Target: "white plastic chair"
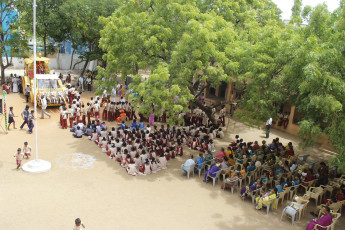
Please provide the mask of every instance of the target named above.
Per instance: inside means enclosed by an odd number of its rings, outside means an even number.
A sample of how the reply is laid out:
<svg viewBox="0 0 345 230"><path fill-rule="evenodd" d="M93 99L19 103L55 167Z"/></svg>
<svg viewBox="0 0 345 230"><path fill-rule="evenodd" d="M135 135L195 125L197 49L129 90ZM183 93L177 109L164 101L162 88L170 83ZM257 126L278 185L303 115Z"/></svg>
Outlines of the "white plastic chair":
<svg viewBox="0 0 345 230"><path fill-rule="evenodd" d="M323 192L323 188L321 187L309 187L309 189L306 193L308 196L309 194L311 199L315 199L316 206L316 208L319 202L319 200L321 200Z"/></svg>
<svg viewBox="0 0 345 230"><path fill-rule="evenodd" d="M294 203L295 204L291 204L283 209L281 217L281 221L285 213L286 216L290 216L292 220L292 225L294 225L295 220L297 220L301 209L303 209L304 204L300 204Z"/></svg>
<svg viewBox="0 0 345 230"><path fill-rule="evenodd" d="M191 172L193 175L194 177L194 170L195 164L190 165L189 169L184 168L184 164L182 164L181 167L186 173L187 174L187 178L189 179ZM182 170L182 176L184 174Z"/></svg>
<svg viewBox="0 0 345 230"><path fill-rule="evenodd" d="M206 164L205 160L201 165L200 169L198 166L197 170L198 168L198 174L200 178L201 176L201 172L204 171L205 171Z"/></svg>
<svg viewBox="0 0 345 230"><path fill-rule="evenodd" d="M266 206L266 210L268 216L270 208L272 205L273 207L273 203L276 199L276 196L275 198L269 199L267 204L265 203L261 204L264 206Z"/></svg>
<svg viewBox="0 0 345 230"><path fill-rule="evenodd" d="M239 179L238 178L234 180L224 180L223 183L224 183L223 186L223 190L225 190L225 185L227 184L234 185L232 186L231 187L231 191L233 195L234 189L235 186L237 191L238 191L238 183Z"/></svg>
<svg viewBox="0 0 345 230"><path fill-rule="evenodd" d="M208 171L206 181L206 183L208 178L212 178L213 182L213 188L215 186L215 182L217 179L217 184L219 182L219 178L222 171L223 170L219 170L218 172L217 170L215 177L212 177L209 173Z"/></svg>

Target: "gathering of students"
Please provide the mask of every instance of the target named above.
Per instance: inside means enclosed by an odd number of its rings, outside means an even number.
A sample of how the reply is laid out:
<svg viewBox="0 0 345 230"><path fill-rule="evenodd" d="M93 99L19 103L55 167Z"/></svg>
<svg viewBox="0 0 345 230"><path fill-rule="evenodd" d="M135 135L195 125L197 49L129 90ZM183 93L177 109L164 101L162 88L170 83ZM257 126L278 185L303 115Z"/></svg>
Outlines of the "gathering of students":
<svg viewBox="0 0 345 230"><path fill-rule="evenodd" d="M277 207L277 199L286 190L302 193L298 185L308 185L310 181L315 180L317 185L327 185L329 176L327 166L322 162L317 170L298 163L298 157L295 153L293 143L283 144L277 137L269 144L264 141L246 142L236 134L235 140L225 147L221 147L219 152L215 153L214 138L224 138L224 133L221 127L225 125L225 111L222 107L217 124L210 124L205 113L198 108L190 109L189 113L182 113L178 115L185 120L185 126L171 126L165 123L167 118L165 110L161 117L156 117L153 111L147 119L143 114L138 114L138 121L134 107L120 95L118 102L111 97L105 94L101 98L97 96L86 103L86 110L79 96L74 96L68 110L65 105L61 106L61 113L60 120L62 128L67 129L67 121L69 120L70 127L74 137L81 138L83 135L100 147L101 151L107 155L125 169L128 174L133 176L153 174L167 168L167 164L170 160L183 155L183 148L188 148L192 152L185 163L181 165L182 173L186 173L192 170L196 171L204 169L204 182L222 172L224 180L222 188L229 188L235 185L234 181L242 180L239 196L244 199L249 195L254 197L255 209L261 209L274 199L273 207ZM155 121L161 122L158 126ZM115 126L112 122L118 122ZM193 155L197 155L196 160Z"/></svg>
<svg viewBox="0 0 345 230"><path fill-rule="evenodd" d="M99 95L87 102L87 110L84 109L84 104L78 95L70 96L70 103L68 111L65 104L60 107L60 124L63 129L67 129L67 121L69 120L70 131L73 132L73 137L80 138L85 135L96 144L112 159L120 163L121 166L125 168L130 175L146 175L167 168L167 162L177 156L182 156L184 146L192 150L196 150L203 153L216 151L213 140L215 137L223 138L224 134L220 125L205 125L198 123L180 127L176 126L164 125L164 123L159 127L156 125L145 124L144 121L150 120L145 118L137 122L137 117L134 109L130 103L124 99L122 95L119 95L119 102L115 102L105 93L100 99ZM118 127L113 127L109 131L106 123L118 122ZM162 116L153 118L162 122L166 122L166 112ZM127 127L126 121L132 122ZM193 114L189 114L189 116L193 118ZM143 118L142 114L138 115ZM75 92L72 88L71 92Z"/></svg>

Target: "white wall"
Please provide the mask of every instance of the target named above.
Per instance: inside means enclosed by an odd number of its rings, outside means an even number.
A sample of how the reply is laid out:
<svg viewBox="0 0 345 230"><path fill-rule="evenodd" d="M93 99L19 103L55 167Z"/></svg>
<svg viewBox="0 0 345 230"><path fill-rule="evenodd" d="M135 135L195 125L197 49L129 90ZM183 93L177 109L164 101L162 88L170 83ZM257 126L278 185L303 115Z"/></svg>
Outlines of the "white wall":
<svg viewBox="0 0 345 230"><path fill-rule="evenodd" d="M68 70L70 69L71 57L73 55L67 54L56 54L54 58L50 58L50 62L49 67L51 70ZM12 61L13 65L11 68L14 69L24 69L24 59L20 58L13 57ZM97 65L97 61L92 61L88 64L87 69L91 70L95 70L95 69ZM72 69L74 64L80 61L77 54L73 56L73 60ZM82 63L76 65L75 69L77 70L81 70L86 62L80 62ZM3 57L4 62L6 63L6 58Z"/></svg>

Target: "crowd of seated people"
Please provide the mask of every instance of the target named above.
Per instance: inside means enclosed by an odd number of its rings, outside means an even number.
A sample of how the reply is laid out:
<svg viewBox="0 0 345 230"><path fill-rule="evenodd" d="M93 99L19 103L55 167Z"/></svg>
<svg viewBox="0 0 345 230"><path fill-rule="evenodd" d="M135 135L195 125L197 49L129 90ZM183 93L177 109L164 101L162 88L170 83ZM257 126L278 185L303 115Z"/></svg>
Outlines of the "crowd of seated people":
<svg viewBox="0 0 345 230"><path fill-rule="evenodd" d="M80 138L82 134L88 136L90 140L96 144L112 159L119 162L121 166L125 168L130 175L146 175L151 173L155 173L162 169L166 169L167 161L183 154L183 146L187 146L194 150L202 152L206 151L210 152L214 151L213 138L219 134L219 128L213 126L207 127L196 127L192 126L178 127L167 125L161 125L160 129L156 126L151 127L150 125L145 126L141 120L138 124L135 119L129 127L122 121L118 128L112 127L109 132L106 123L98 120L92 120L92 122L85 126L82 122L75 123L71 131L74 137Z"/></svg>
<svg viewBox="0 0 345 230"><path fill-rule="evenodd" d="M219 166L219 170L225 171L228 167L232 167L231 173L227 176L230 178L235 176L241 178L242 175L249 178L251 175L252 179L251 182L241 188L240 196L245 197L248 193L248 191L253 191L262 188L268 193L272 192L272 189L277 188L277 196L287 188L293 186L301 184L302 185L307 186L310 182L315 180L315 186L326 185L328 180L328 170L325 163L321 162L318 170L314 170L308 166L302 166L297 163L298 159L294 152L293 144L290 142L286 145L280 142L279 138L274 138L269 145L264 140L260 146L257 141L253 142L245 142L236 135L236 139L227 147L227 151L221 147L221 151L214 156L214 164L221 163ZM198 167L199 163L195 166ZM206 178L206 172L205 173L205 180Z"/></svg>

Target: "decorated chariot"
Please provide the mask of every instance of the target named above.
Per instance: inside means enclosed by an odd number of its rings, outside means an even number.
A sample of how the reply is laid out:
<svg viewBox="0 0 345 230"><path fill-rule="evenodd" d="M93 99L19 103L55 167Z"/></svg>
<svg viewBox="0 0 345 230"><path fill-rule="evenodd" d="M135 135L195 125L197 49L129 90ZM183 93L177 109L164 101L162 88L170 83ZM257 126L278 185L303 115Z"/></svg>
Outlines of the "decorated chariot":
<svg viewBox="0 0 345 230"><path fill-rule="evenodd" d="M42 95L46 96L48 106L59 106L63 103L66 103L68 98L67 88L64 86L58 76L58 75L50 73L49 65L50 59L42 56L38 53L36 60L36 77L37 81L36 84L37 98L37 102L38 106L41 106L41 97ZM25 70L25 75L22 79L23 92L25 92L25 88L28 84L30 87L30 99L33 104L34 100L34 64L34 59L32 55L31 57L24 60Z"/></svg>

